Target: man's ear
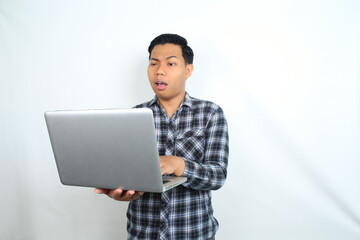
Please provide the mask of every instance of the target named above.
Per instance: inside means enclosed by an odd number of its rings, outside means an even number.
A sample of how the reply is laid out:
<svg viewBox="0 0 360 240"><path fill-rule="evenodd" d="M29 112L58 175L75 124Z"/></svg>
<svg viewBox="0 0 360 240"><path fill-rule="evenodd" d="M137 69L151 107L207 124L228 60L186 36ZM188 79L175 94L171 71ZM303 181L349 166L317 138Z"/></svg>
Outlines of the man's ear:
<svg viewBox="0 0 360 240"><path fill-rule="evenodd" d="M187 64L186 67L186 78L190 78L191 75L194 68L193 64Z"/></svg>

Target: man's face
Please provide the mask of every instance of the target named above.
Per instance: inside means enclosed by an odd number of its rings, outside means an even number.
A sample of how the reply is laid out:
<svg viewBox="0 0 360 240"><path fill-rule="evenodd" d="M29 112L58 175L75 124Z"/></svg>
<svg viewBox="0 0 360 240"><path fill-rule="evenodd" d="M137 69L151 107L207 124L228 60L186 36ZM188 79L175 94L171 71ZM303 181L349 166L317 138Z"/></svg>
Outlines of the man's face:
<svg viewBox="0 0 360 240"><path fill-rule="evenodd" d="M160 100L170 100L178 98L183 98L185 93L185 87L186 79L189 78L193 69L193 64L185 64L185 61L182 55L182 51L180 45L170 44L166 44L164 45L156 45L153 49L151 53L150 60L148 68L148 78L151 86L153 90L157 96Z"/></svg>

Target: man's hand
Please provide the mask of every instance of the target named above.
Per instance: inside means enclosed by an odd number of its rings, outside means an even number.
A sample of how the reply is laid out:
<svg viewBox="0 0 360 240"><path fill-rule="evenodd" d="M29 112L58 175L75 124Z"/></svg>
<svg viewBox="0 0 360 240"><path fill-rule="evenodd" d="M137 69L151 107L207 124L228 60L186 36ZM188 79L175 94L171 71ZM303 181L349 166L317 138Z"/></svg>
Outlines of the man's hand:
<svg viewBox="0 0 360 240"><path fill-rule="evenodd" d="M175 156L160 156L160 161L161 173L162 175L167 174L173 174L177 176L182 176L185 170L185 162L182 158ZM94 191L99 194L105 194L109 196L111 198L115 200L122 201L130 201L138 199L138 198L144 194L144 192L140 192L132 190L129 190L125 191L121 189L106 189L96 188Z"/></svg>
<svg viewBox="0 0 360 240"><path fill-rule="evenodd" d="M160 156L160 161L161 173L162 175L167 174L173 174L176 176L182 176L185 170L185 162L182 158L175 156Z"/></svg>
<svg viewBox="0 0 360 240"><path fill-rule="evenodd" d="M105 194L109 196L111 198L115 200L122 201L130 201L138 199L138 198L144 194L144 192L140 192L132 190L129 190L125 191L121 189L105 189L97 188L93 191L96 193L101 194Z"/></svg>

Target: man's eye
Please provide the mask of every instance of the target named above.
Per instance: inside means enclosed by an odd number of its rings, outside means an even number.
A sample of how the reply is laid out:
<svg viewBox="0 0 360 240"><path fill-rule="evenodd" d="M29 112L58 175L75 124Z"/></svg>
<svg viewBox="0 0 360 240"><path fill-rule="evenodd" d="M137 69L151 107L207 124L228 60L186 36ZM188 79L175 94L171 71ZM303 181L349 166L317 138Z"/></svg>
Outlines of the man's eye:
<svg viewBox="0 0 360 240"><path fill-rule="evenodd" d="M154 66L158 64L155 63L150 63L150 66Z"/></svg>
<svg viewBox="0 0 360 240"><path fill-rule="evenodd" d="M169 66L175 66L175 63L168 63Z"/></svg>

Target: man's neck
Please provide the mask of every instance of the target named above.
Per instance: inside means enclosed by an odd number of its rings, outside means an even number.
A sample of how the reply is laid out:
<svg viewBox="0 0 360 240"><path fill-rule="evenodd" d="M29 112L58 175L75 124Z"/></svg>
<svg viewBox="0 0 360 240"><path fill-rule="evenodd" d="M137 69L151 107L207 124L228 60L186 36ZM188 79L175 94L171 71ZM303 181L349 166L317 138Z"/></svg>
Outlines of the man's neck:
<svg viewBox="0 0 360 240"><path fill-rule="evenodd" d="M170 120L174 114L180 106L185 96L185 91L183 94L179 94L179 95L173 98L169 99L164 99L158 98L159 103L160 103L167 113L167 114Z"/></svg>

